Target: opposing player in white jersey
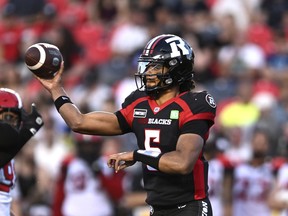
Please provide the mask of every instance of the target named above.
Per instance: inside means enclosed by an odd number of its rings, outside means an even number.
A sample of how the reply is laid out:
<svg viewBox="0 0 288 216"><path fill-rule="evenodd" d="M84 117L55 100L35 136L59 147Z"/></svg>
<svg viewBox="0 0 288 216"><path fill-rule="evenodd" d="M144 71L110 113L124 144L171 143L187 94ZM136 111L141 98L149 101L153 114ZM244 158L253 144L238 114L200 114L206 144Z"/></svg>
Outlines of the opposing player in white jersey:
<svg viewBox="0 0 288 216"><path fill-rule="evenodd" d="M278 216L288 216L288 162L286 162L280 167L277 174L276 183L275 185L272 193L269 200L269 204L274 211L278 213Z"/></svg>
<svg viewBox="0 0 288 216"><path fill-rule="evenodd" d="M75 154L67 156L62 163L61 170L56 187L53 210L53 216L112 216L117 215L115 211L115 207L114 205L119 197L122 196L122 190L121 186L123 185L122 179L124 172L120 173L120 175L116 175L113 171L106 166L106 158L104 161L102 157L103 144L104 140L102 137L73 133L72 136L75 147ZM110 194L110 188L112 191Z"/></svg>
<svg viewBox="0 0 288 216"><path fill-rule="evenodd" d="M14 167L14 160L13 158L17 153L32 136L40 129L43 124L42 118L33 105L32 108L32 112L28 115L25 111L22 106L22 102L20 96L14 91L10 89L4 88L0 88L0 216L9 216L14 214L10 211L12 198L11 191L15 183L16 177Z"/></svg>
<svg viewBox="0 0 288 216"><path fill-rule="evenodd" d="M209 162L208 179L209 193L210 201L212 206L213 212L213 216L223 216L224 214L224 202L223 204L224 199L223 197L224 193L223 189L224 179L225 168L223 164L219 158L218 159L218 155L220 151L216 143L216 139L212 137L206 144L204 153L206 160L210 161Z"/></svg>
<svg viewBox="0 0 288 216"><path fill-rule="evenodd" d="M15 172L14 169L14 161L13 159L3 167L0 170L0 215L6 216L10 216L10 206L12 201L12 197L10 193L11 190L15 182L16 178Z"/></svg>
<svg viewBox="0 0 288 216"><path fill-rule="evenodd" d="M277 171L276 179L276 183L275 184L269 200L269 203L275 214L275 215L280 216L288 216L288 147L286 139L282 139L283 146L285 145L286 148L281 148L280 156L284 159L282 163ZM283 127L283 138L285 137L286 138L288 134L288 121Z"/></svg>
<svg viewBox="0 0 288 216"><path fill-rule="evenodd" d="M257 215L266 216L271 216L271 211L268 205L268 198L271 192L272 187L274 180L273 171L271 165L265 161L268 152L269 146L269 139L267 136L267 132L259 130L256 130L253 135L251 142L252 152L253 152L251 160L249 162L236 166L234 172L233 195L233 216L253 216Z"/></svg>

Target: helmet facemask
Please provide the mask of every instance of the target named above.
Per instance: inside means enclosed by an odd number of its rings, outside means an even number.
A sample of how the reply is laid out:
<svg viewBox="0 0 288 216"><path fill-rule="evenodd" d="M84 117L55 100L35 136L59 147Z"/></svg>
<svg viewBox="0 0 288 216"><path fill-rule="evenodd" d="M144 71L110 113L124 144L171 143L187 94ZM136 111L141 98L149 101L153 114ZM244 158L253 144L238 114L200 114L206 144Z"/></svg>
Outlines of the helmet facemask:
<svg viewBox="0 0 288 216"><path fill-rule="evenodd" d="M19 112L9 108L5 108L7 109L2 109L0 112L0 122L3 122L8 124L17 129L19 129L21 124L21 116Z"/></svg>
<svg viewBox="0 0 288 216"><path fill-rule="evenodd" d="M167 67L164 62L158 61L150 61L144 60L146 61L139 61L138 67L138 71L135 75L135 80L137 88L141 91L145 91L149 96L154 96L158 94L162 91L173 85L173 80L171 76L170 77L169 68L168 71L165 71L165 66L167 69ZM148 86L147 84L147 80L152 79L150 80L155 80L156 79L155 75L159 81L157 85L152 86ZM156 70L160 72L157 73L149 73L147 72L152 70Z"/></svg>

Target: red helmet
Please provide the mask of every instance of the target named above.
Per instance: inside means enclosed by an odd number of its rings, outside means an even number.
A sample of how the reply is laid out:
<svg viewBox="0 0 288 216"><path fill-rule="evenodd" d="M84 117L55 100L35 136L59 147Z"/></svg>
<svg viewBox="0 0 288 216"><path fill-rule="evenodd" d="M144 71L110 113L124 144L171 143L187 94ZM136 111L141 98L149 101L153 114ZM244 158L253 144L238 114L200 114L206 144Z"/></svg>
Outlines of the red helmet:
<svg viewBox="0 0 288 216"><path fill-rule="evenodd" d="M101 136L91 135L78 133L74 132L73 135L73 137L76 142L87 143L99 143L103 142L103 138Z"/></svg>
<svg viewBox="0 0 288 216"><path fill-rule="evenodd" d="M11 89L5 88L0 88L0 109L8 108L17 109L21 109L22 107L22 102L20 97L18 93Z"/></svg>
<svg viewBox="0 0 288 216"><path fill-rule="evenodd" d="M7 112L12 112L18 115L19 125L16 126L20 126L21 116L22 101L21 99L18 93L17 94L14 90L6 88L0 88L0 113Z"/></svg>

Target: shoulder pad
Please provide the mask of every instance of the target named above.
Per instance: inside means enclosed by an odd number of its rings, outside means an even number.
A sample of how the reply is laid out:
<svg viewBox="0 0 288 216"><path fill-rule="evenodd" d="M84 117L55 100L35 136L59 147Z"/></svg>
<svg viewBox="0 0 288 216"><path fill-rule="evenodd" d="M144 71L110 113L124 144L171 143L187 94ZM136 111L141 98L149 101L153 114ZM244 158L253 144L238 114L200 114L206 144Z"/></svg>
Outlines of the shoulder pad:
<svg viewBox="0 0 288 216"><path fill-rule="evenodd" d="M143 97L147 97L146 93L142 91L136 90L132 92L131 93L131 94L125 98L124 102L122 104L122 108L124 108L131 104L132 103L136 100Z"/></svg>
<svg viewBox="0 0 288 216"><path fill-rule="evenodd" d="M206 91L201 91L203 92L190 92L187 94L183 95L183 98L184 100L188 105L189 106L193 113L210 112L216 113L216 108L217 106L213 96Z"/></svg>

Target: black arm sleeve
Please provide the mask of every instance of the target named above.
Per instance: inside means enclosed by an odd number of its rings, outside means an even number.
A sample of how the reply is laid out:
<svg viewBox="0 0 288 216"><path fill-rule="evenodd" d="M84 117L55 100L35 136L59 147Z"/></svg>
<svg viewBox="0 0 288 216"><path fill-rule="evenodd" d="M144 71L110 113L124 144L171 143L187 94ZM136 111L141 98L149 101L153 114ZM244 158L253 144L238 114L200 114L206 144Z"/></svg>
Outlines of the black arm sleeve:
<svg viewBox="0 0 288 216"><path fill-rule="evenodd" d="M124 117L121 113L122 112L118 111L114 114L116 115L121 129L124 135L126 133L132 132L131 128L130 127Z"/></svg>
<svg viewBox="0 0 288 216"><path fill-rule="evenodd" d="M207 121L203 120L194 120L189 122L184 125L181 131L181 134L190 133L198 134L200 136L204 139L206 134L209 130L209 123Z"/></svg>
<svg viewBox="0 0 288 216"><path fill-rule="evenodd" d="M2 167L10 161L19 151L32 136L31 132L27 129L23 128L19 131L18 131L8 124L4 123L0 123L0 167Z"/></svg>

